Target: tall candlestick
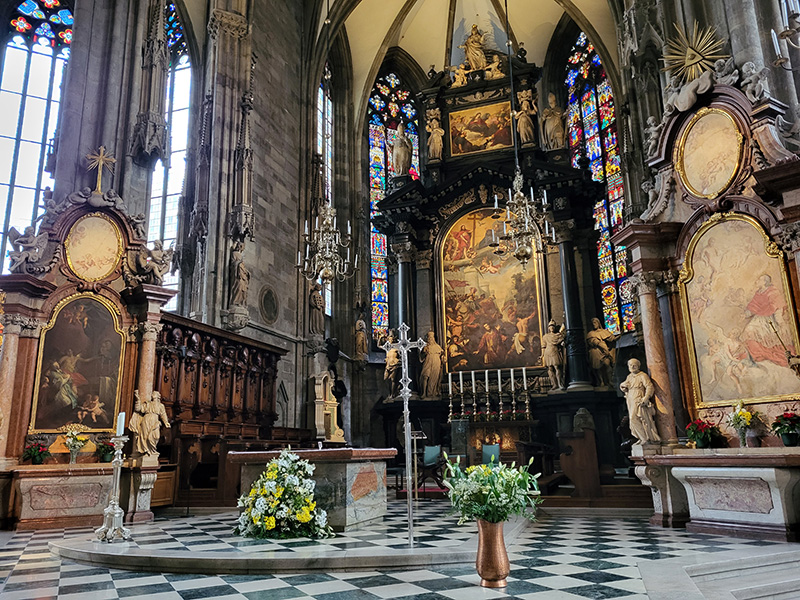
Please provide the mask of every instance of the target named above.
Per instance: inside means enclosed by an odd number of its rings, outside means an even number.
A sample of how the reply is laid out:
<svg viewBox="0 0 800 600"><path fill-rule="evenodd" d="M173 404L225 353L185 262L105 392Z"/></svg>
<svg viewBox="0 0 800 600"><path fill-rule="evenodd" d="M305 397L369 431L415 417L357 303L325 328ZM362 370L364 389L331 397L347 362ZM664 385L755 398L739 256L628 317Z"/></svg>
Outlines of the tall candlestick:
<svg viewBox="0 0 800 600"><path fill-rule="evenodd" d="M527 390L528 388L527 384L526 371L526 367L522 367L523 382L524 390Z"/></svg>
<svg viewBox="0 0 800 600"><path fill-rule="evenodd" d="M123 436L124 432L125 418L125 413L121 411L118 415L116 426L116 436L119 437Z"/></svg>
<svg viewBox="0 0 800 600"><path fill-rule="evenodd" d="M452 377L452 373L448 373L449 393L452 397L453 389L453 384Z"/></svg>
<svg viewBox="0 0 800 600"><path fill-rule="evenodd" d="M515 390L514 369L513 367L512 367L510 370L511 390L512 394Z"/></svg>
<svg viewBox="0 0 800 600"><path fill-rule="evenodd" d="M463 373L461 370L459 373L459 390L462 395L463 393Z"/></svg>

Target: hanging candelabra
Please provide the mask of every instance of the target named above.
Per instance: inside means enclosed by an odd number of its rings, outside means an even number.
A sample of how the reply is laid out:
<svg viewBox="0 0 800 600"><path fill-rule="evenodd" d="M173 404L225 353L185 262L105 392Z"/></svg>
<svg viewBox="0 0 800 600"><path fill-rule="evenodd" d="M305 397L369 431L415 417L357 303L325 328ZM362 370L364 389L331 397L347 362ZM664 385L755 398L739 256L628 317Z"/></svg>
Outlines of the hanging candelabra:
<svg viewBox="0 0 800 600"><path fill-rule="evenodd" d="M323 201L316 216L313 229L309 232L308 222L306 223L304 235L305 255L299 250L297 267L306 279L311 280L321 279L327 282L334 280L342 281L353 276L358 267L358 253L354 251L354 260L350 259L350 247L352 239L350 221L347 222L347 234L341 234L337 228L336 210L327 202ZM346 256L342 255L342 250L346 250Z"/></svg>
<svg viewBox="0 0 800 600"><path fill-rule="evenodd" d="M781 18L781 24L782 28L780 32L776 34L775 29L771 30L771 34L773 46L776 57L772 64L776 67L780 67L788 71L797 71L798 69L791 67L788 55L783 53L778 39L786 40L787 44L796 49L800 49L800 44L796 41L800 32L800 1L796 0L780 0Z"/></svg>

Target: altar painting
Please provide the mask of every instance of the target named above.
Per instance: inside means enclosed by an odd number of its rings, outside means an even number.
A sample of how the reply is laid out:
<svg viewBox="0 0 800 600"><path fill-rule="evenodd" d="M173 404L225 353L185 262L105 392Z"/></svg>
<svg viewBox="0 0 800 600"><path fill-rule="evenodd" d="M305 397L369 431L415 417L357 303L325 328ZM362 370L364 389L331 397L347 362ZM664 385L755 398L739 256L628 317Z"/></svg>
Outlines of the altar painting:
<svg viewBox="0 0 800 600"><path fill-rule="evenodd" d="M780 400L800 394L800 381L789 368L784 347L795 355L799 346L794 308L782 254L753 219L744 215L732 214L714 218L696 233L689 246L685 265L681 275L681 294L686 321L695 396L698 406L729 405L741 399L746 402Z"/></svg>
<svg viewBox="0 0 800 600"><path fill-rule="evenodd" d="M524 273L518 260L509 251L502 255L495 254L490 244L503 233L503 220L491 219L492 209L480 209L460 217L445 234L440 247L442 306L448 371L467 371L541 365L541 327L539 286L536 262L532 260Z"/></svg>
<svg viewBox="0 0 800 600"><path fill-rule="evenodd" d="M119 403L122 361L125 340L115 306L103 298L88 293L64 299L56 308L52 319L41 333L30 432L54 432L67 424L80 424L91 430L112 430Z"/></svg>
<svg viewBox="0 0 800 600"><path fill-rule="evenodd" d="M457 156L482 151L495 150L512 147L512 139L510 103L506 101L490 105L451 112L449 118L451 156Z"/></svg>

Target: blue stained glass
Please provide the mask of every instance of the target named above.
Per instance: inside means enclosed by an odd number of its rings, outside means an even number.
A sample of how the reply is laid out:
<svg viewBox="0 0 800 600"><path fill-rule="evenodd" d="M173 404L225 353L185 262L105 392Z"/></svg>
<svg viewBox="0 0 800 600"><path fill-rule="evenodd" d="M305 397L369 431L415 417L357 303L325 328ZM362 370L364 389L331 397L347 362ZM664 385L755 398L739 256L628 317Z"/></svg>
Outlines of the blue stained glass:
<svg viewBox="0 0 800 600"><path fill-rule="evenodd" d="M392 88L396 88L400 83L400 80L398 76L393 73L389 73L385 78L385 79L389 84Z"/></svg>
<svg viewBox="0 0 800 600"><path fill-rule="evenodd" d="M601 65L601 61L599 55L595 54L594 54L591 60L591 61L594 65L599 66Z"/></svg>
<svg viewBox="0 0 800 600"><path fill-rule="evenodd" d="M37 19L45 19L45 14L41 10L38 4L35 0L26 0L17 6L17 11L29 17Z"/></svg>
<svg viewBox="0 0 800 600"><path fill-rule="evenodd" d="M386 236L380 233L372 232L371 235L371 242L372 254L386 256L387 252L387 247Z"/></svg>
<svg viewBox="0 0 800 600"><path fill-rule="evenodd" d="M378 331L382 329L384 336L388 325L388 303L373 302L373 309L372 313L373 317L373 332L376 337L378 337Z"/></svg>
<svg viewBox="0 0 800 600"><path fill-rule="evenodd" d="M371 262L372 262L371 269L371 277L374 279L387 279L387 272L386 261L385 257L377 255L373 255Z"/></svg>
<svg viewBox="0 0 800 600"><path fill-rule="evenodd" d="M372 284L372 302L388 302L388 284L386 280L373 279Z"/></svg>
<svg viewBox="0 0 800 600"><path fill-rule="evenodd" d="M575 44L577 46L586 46L588 39L585 33L581 32Z"/></svg>
<svg viewBox="0 0 800 600"><path fill-rule="evenodd" d="M635 308L633 302L628 304L622 304L622 319L623 327L625 331L635 331L635 325L634 321L635 315Z"/></svg>
<svg viewBox="0 0 800 600"><path fill-rule="evenodd" d="M369 101L370 103L376 111L380 111L384 108L386 104L379 96L373 95Z"/></svg>
<svg viewBox="0 0 800 600"><path fill-rule="evenodd" d="M619 318L619 311L617 305L603 308L605 324L607 329L617 336L620 333Z"/></svg>
<svg viewBox="0 0 800 600"><path fill-rule="evenodd" d="M601 157L601 152L599 136L595 135L586 139L586 148L587 154L590 160L597 159Z"/></svg>
<svg viewBox="0 0 800 600"><path fill-rule="evenodd" d="M602 181L604 177L603 166L602 158L598 158L590 163L590 167L592 175L592 179L596 181Z"/></svg>
<svg viewBox="0 0 800 600"><path fill-rule="evenodd" d="M46 37L51 39L55 39L55 34L52 29L49 23L43 21L35 31L35 35Z"/></svg>
<svg viewBox="0 0 800 600"><path fill-rule="evenodd" d="M567 86L573 86L575 83L578 76L578 71L577 69L573 69L569 71L567 76L566 81Z"/></svg>
<svg viewBox="0 0 800 600"><path fill-rule="evenodd" d="M621 200L614 202L610 205L611 211L611 223L612 227L616 228L622 225L623 215L623 210L624 200Z"/></svg>
<svg viewBox="0 0 800 600"><path fill-rule="evenodd" d="M401 109L403 113L408 119L412 119L416 114L416 111L411 104L404 104Z"/></svg>

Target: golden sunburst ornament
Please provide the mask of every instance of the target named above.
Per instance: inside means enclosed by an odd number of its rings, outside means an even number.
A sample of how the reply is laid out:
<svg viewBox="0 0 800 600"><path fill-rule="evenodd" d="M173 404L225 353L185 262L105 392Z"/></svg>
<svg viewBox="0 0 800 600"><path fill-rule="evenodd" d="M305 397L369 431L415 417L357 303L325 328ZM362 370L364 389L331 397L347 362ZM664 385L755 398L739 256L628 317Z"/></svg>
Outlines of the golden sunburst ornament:
<svg viewBox="0 0 800 600"><path fill-rule="evenodd" d="M664 56L665 67L661 70L672 71L673 75L678 77L683 81L690 81L700 76L703 72L711 69L715 60L729 58L727 54L717 54L725 42L716 37L716 28L710 27L701 30L696 20L690 37L681 25L675 24L677 36L668 40L668 51Z"/></svg>

